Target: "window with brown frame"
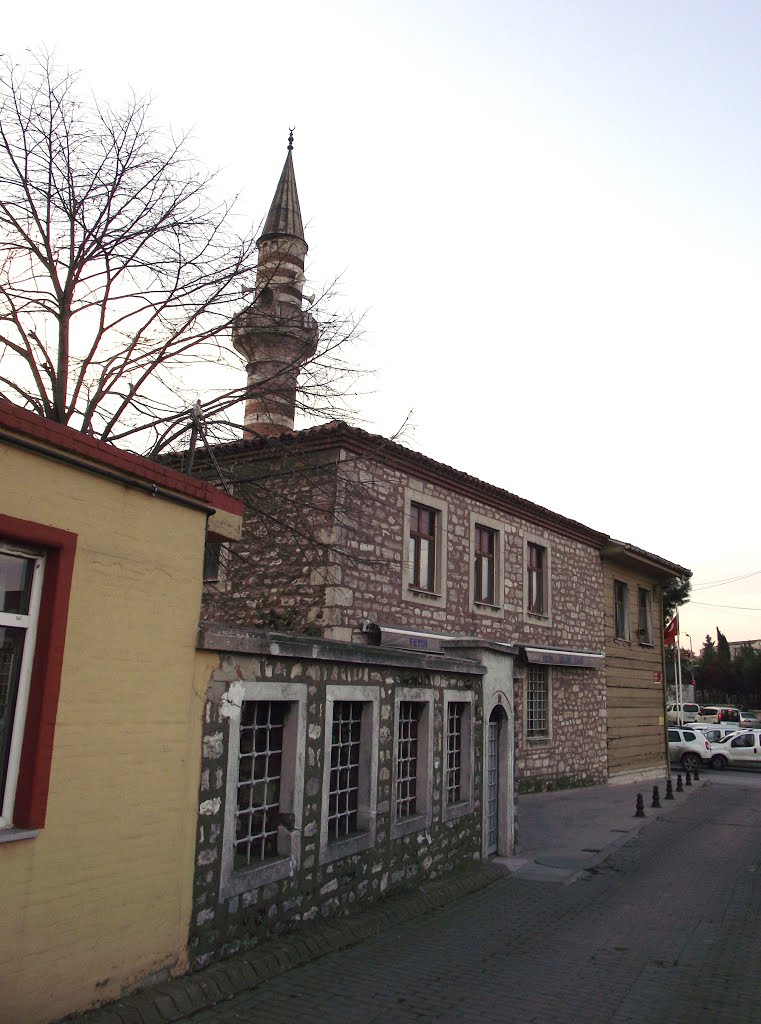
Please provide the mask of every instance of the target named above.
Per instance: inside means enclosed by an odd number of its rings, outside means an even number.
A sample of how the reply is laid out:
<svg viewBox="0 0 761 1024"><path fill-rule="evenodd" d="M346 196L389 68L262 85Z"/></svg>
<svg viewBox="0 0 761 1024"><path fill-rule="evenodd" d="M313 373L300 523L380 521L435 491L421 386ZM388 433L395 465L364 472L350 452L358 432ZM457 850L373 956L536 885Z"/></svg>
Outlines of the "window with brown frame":
<svg viewBox="0 0 761 1024"><path fill-rule="evenodd" d="M538 544L530 542L527 544L528 556L528 564L527 568L528 580L528 611L534 614L545 614L547 610L546 597L546 548Z"/></svg>
<svg viewBox="0 0 761 1024"><path fill-rule="evenodd" d="M494 604L495 596L497 532L490 528L476 524L475 529L475 547L474 598L476 602Z"/></svg>
<svg viewBox="0 0 761 1024"><path fill-rule="evenodd" d="M411 570L410 585L416 589L433 592L436 584L436 554L438 513L436 509L413 502L411 502L410 513L409 557Z"/></svg>
<svg viewBox="0 0 761 1024"><path fill-rule="evenodd" d="M620 581L614 581L614 616L615 638L627 641L630 641L629 622L629 604L628 585Z"/></svg>

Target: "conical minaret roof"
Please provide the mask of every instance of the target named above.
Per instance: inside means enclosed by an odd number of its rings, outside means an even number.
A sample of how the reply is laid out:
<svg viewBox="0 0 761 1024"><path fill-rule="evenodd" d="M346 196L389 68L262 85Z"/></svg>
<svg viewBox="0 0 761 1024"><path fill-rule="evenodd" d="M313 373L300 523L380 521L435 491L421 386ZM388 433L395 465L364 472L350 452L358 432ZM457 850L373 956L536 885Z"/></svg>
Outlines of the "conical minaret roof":
<svg viewBox="0 0 761 1024"><path fill-rule="evenodd" d="M289 136L288 152L270 209L265 222L263 232L258 241L284 236L292 236L304 241L304 233L296 184L292 157L293 135L292 130Z"/></svg>

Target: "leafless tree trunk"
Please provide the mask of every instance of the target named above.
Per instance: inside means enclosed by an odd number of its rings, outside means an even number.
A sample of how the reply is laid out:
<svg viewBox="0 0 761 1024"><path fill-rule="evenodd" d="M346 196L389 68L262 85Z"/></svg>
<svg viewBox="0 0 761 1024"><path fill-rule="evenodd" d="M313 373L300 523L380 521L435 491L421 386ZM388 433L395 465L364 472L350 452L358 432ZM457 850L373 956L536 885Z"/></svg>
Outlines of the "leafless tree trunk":
<svg viewBox="0 0 761 1024"><path fill-rule="evenodd" d="M0 61L0 394L44 416L102 438L150 452L174 445L191 430L192 368L223 364L237 367L241 387L203 394L207 427L214 439L228 439L241 427L232 425L228 411L245 397L244 372L228 341L232 320L243 304L242 292L252 290L257 259L253 231L240 236L232 229L232 204L216 198L216 176L201 167L188 151L188 138L154 128L149 119L150 101L133 95L121 108L78 97L76 74L57 68L48 54L40 54L30 69ZM322 317L322 337L315 357L303 371L300 406L320 416L333 409L346 389L338 383L350 370L338 351L357 326L342 317Z"/></svg>

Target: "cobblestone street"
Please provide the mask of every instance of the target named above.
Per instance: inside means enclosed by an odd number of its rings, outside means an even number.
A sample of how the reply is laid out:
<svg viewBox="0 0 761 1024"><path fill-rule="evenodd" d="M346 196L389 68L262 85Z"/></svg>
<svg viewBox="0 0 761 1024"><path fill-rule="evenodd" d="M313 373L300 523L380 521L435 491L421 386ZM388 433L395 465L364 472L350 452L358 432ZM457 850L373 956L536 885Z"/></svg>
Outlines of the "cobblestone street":
<svg viewBox="0 0 761 1024"><path fill-rule="evenodd" d="M441 910L393 928L342 952L327 955L235 998L185 1018L193 1024L330 1022L334 1024L401 1024L424 1021L560 1024L613 1024L744 1020L759 1019L761 926L761 821L756 788L709 786L693 800L643 830L588 877L569 886L507 877Z"/></svg>

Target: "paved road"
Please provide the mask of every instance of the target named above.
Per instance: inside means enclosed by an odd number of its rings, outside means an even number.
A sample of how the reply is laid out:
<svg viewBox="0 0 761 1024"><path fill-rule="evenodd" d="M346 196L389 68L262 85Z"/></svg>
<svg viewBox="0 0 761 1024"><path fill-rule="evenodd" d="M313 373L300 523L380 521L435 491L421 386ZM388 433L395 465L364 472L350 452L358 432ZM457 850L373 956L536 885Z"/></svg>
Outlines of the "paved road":
<svg viewBox="0 0 761 1024"><path fill-rule="evenodd" d="M761 799L755 785L710 785L667 817L653 822L589 877L570 886L508 877L471 897L342 952L294 970L232 1000L186 1018L193 1024L320 1024L404 1024L427 1021L515 1024L714 1024L761 1020Z"/></svg>

